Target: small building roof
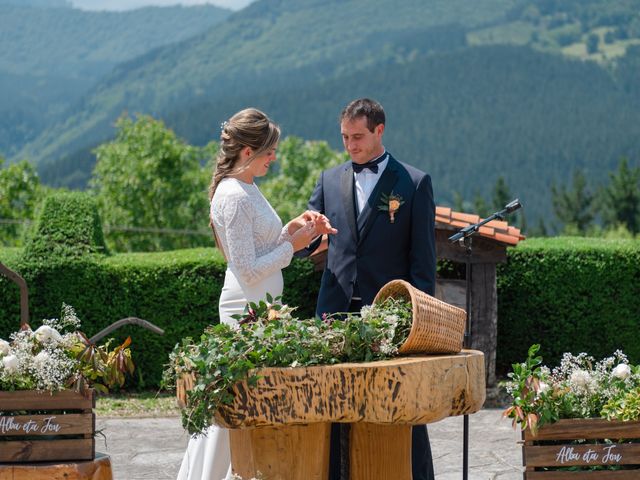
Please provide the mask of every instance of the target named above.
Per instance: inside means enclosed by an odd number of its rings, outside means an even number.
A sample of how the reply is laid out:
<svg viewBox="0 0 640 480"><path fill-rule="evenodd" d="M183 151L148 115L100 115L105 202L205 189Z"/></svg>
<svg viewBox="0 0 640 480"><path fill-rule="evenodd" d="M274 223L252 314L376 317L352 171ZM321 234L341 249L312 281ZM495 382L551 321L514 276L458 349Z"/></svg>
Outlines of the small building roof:
<svg viewBox="0 0 640 480"><path fill-rule="evenodd" d="M478 235L483 237L498 242L509 245L516 245L522 240L526 238L517 227L509 226L506 221L493 220L479 228ZM480 222L483 219L478 215L453 211L450 207L436 206L436 215L435 219L436 229L455 230Z"/></svg>

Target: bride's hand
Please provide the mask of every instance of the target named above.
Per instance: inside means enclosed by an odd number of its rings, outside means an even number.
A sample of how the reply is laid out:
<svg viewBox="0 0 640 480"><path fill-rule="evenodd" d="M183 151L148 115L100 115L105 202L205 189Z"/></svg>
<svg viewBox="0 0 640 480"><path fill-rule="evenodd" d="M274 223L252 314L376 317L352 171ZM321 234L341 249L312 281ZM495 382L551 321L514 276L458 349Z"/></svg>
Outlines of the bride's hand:
<svg viewBox="0 0 640 480"><path fill-rule="evenodd" d="M314 238L318 236L316 232L316 225L314 221L309 221L295 231L291 237L291 242L295 251L301 250L310 244Z"/></svg>
<svg viewBox="0 0 640 480"><path fill-rule="evenodd" d="M309 222L314 222L322 218L327 218L318 212L307 210L298 216L292 219L288 224L288 232L291 236L298 230L302 227Z"/></svg>

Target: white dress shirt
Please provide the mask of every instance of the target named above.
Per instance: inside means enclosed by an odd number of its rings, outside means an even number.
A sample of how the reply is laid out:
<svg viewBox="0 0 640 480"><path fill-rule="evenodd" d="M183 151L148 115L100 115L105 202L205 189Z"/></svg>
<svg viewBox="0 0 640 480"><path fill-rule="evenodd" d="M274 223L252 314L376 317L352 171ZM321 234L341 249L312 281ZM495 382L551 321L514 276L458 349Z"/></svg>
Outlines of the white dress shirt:
<svg viewBox="0 0 640 480"><path fill-rule="evenodd" d="M388 163L388 155L385 150L385 158L378 165L378 172L376 173L367 168L358 173L354 173L356 198L357 200L357 211L358 215L361 213L377 183L386 167Z"/></svg>

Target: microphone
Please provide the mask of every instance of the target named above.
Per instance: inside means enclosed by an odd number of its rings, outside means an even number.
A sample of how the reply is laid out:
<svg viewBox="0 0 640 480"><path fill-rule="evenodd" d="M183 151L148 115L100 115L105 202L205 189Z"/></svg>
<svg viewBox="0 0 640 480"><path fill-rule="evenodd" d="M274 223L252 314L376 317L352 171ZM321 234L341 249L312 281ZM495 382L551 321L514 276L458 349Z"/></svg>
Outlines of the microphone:
<svg viewBox="0 0 640 480"><path fill-rule="evenodd" d="M504 207L504 212L505 214L509 214L521 208L522 204L520 203L519 199L515 199L509 203Z"/></svg>
<svg viewBox="0 0 640 480"><path fill-rule="evenodd" d="M449 237L449 241L454 242L460 241L462 242L465 238L470 237L478 231L481 226L495 219L503 220L505 216L523 207L518 198L516 199L506 205L503 209L498 212L496 212L478 223L469 225L461 229L453 235Z"/></svg>

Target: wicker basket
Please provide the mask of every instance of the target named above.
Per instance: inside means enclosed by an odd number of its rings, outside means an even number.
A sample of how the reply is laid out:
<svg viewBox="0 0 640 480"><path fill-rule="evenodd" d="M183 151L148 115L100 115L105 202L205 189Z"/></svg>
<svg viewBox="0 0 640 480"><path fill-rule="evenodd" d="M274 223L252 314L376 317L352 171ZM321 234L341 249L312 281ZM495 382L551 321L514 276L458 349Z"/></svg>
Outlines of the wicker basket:
<svg viewBox="0 0 640 480"><path fill-rule="evenodd" d="M459 353L462 348L466 317L466 311L439 300L419 290L406 281L400 280L393 280L383 286L376 296L373 303L379 303L388 298L403 298L411 302L413 313L413 323L407 339L398 351L402 354L415 353Z"/></svg>

